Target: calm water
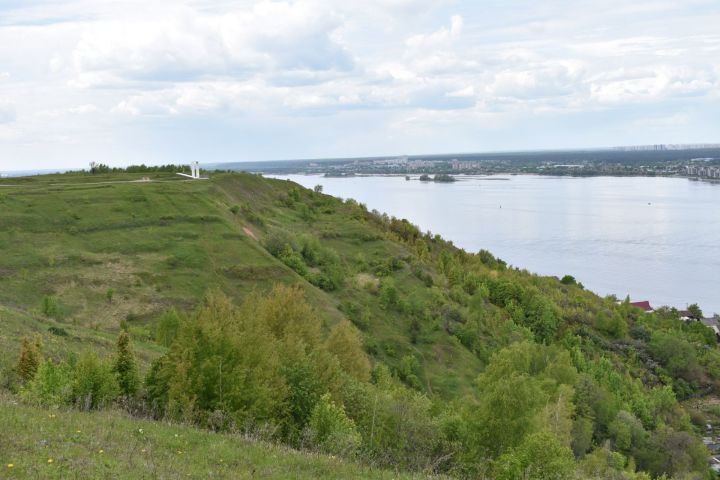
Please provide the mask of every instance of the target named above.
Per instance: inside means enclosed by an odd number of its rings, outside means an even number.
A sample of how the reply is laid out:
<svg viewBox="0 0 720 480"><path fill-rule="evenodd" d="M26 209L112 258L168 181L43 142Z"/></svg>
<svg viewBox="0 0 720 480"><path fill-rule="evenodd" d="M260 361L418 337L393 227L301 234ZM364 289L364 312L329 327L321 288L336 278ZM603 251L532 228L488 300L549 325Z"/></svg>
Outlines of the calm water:
<svg viewBox="0 0 720 480"><path fill-rule="evenodd" d="M566 178L523 176L467 177L452 184L424 183L399 177L324 178L319 176L290 175L277 178L288 178L307 187L322 184L326 193L344 198L353 198L373 209L410 220L422 229L438 233L468 251L488 250L512 265L545 275L573 275L588 288L602 295L613 293L622 298L628 293L633 300L649 300L653 306L667 305L684 308L687 304L697 302L706 314L720 313L720 185L675 178L614 177Z"/></svg>

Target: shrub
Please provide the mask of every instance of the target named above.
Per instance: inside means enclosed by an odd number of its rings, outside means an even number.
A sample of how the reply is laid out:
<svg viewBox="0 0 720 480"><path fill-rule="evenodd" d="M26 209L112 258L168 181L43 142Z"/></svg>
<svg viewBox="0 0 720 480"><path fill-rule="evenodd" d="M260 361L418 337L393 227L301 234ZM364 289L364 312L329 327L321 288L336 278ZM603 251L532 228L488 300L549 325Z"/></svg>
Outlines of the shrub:
<svg viewBox="0 0 720 480"><path fill-rule="evenodd" d="M397 289L394 282L390 278L382 280L379 291L379 298L381 306L385 309L397 308L400 303L400 297Z"/></svg>
<svg viewBox="0 0 720 480"><path fill-rule="evenodd" d="M495 464L495 477L499 480L512 480L520 478L534 478L552 480L572 479L575 466L572 452L570 448L561 444L556 436L548 432L540 432L528 436L518 448L501 456Z"/></svg>
<svg viewBox="0 0 720 480"><path fill-rule="evenodd" d="M107 362L103 361L94 353L85 353L80 358L75 366L71 390L71 400L77 408L84 410L98 409L107 405L117 397L120 391L115 374L111 365Z"/></svg>
<svg viewBox="0 0 720 480"><path fill-rule="evenodd" d="M421 385L420 381L417 375L420 369L420 365L417 359L414 355L406 355L401 359L398 370L398 374L401 380L413 388L420 389Z"/></svg>
<svg viewBox="0 0 720 480"><path fill-rule="evenodd" d="M157 342L161 345L168 347L171 345L177 334L177 332L180 326L180 318L176 310L171 307L160 316L156 329L155 337Z"/></svg>
<svg viewBox="0 0 720 480"><path fill-rule="evenodd" d="M117 342L117 354L113 369L117 376L117 382L120 389L120 393L126 396L131 397L137 393L139 385L139 378L135 358L130 346L130 339L129 335L126 331L122 331L119 336Z"/></svg>
<svg viewBox="0 0 720 480"><path fill-rule="evenodd" d="M278 356L283 351L274 342L267 322L248 306L248 310L242 311L233 305L228 298L220 294L211 293L190 321L182 322L167 355L154 363L148 376L147 387L149 400L158 407L163 408L167 405L167 413L172 417L205 423L211 413L220 410L226 412L239 426L248 421L269 421L280 415L284 401L287 396L287 388L279 373L280 367ZM248 302L258 302L253 296Z"/></svg>
<svg viewBox="0 0 720 480"><path fill-rule="evenodd" d="M325 394L320 399L313 410L308 426L312 445L319 450L328 453L346 455L354 453L360 445L361 437L354 423L345 413L344 409L333 402L329 394Z"/></svg>
<svg viewBox="0 0 720 480"><path fill-rule="evenodd" d="M292 250L297 250L297 244L291 235L284 230L276 230L269 234L265 242L265 247L268 252L275 257L279 257L288 247Z"/></svg>
<svg viewBox="0 0 720 480"><path fill-rule="evenodd" d="M284 249L280 253L278 257L282 262L297 273L302 276L306 276L308 272L307 267L301 256L290 247L290 245L286 245Z"/></svg>
<svg viewBox="0 0 720 480"><path fill-rule="evenodd" d="M69 365L65 363L55 363L50 360L46 360L41 363L35 376L21 391L21 397L28 402L44 406L59 406L68 402L71 396L72 371Z"/></svg>
<svg viewBox="0 0 720 480"><path fill-rule="evenodd" d="M57 317L59 311L58 306L57 297L50 295L43 296L41 308L42 312L46 317L50 317L52 318Z"/></svg>
<svg viewBox="0 0 720 480"><path fill-rule="evenodd" d="M355 379L362 381L368 381L370 377L370 363L362 347L362 340L357 330L347 321L342 321L333 328L328 338L326 343L328 351L337 357L343 370Z"/></svg>
<svg viewBox="0 0 720 480"><path fill-rule="evenodd" d="M41 361L41 346L39 336L33 339L29 337L23 337L20 354L16 368L17 373L23 382L30 382L35 376Z"/></svg>
<svg viewBox="0 0 720 480"><path fill-rule="evenodd" d="M64 337L68 336L67 330L63 329L65 328L52 326L48 328L48 332L54 335Z"/></svg>

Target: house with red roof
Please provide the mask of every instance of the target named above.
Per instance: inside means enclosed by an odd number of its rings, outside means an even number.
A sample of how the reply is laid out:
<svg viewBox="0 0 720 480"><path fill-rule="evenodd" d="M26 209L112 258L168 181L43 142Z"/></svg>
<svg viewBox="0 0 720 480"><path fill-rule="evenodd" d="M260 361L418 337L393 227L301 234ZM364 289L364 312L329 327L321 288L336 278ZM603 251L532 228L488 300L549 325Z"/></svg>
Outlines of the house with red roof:
<svg viewBox="0 0 720 480"><path fill-rule="evenodd" d="M650 301L638 301L636 302L630 302L630 305L641 309L647 313L650 313L654 311L649 302Z"/></svg>

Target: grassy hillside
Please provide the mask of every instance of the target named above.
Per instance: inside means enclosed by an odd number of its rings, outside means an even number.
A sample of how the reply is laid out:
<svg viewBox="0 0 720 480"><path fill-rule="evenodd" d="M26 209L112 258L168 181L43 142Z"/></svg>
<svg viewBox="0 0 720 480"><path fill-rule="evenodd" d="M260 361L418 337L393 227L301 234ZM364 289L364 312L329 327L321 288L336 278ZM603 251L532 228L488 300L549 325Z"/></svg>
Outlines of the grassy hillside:
<svg viewBox="0 0 720 480"><path fill-rule="evenodd" d="M393 479L421 477L369 468L332 456L300 452L240 435L212 433L184 426L152 421L134 419L119 412L103 412L85 413L68 410L47 410L18 405L4 395L0 400L0 446L0 479L103 479L107 478L126 479L148 478L161 479L192 478L253 478L304 479L327 478L333 479L362 478Z"/></svg>
<svg viewBox="0 0 720 480"><path fill-rule="evenodd" d="M49 176L7 180L12 186L0 190L0 245L4 254L0 269L0 302L10 319L22 315L49 323L59 322L66 329L85 330L101 348L107 347L124 321L129 324L142 359L149 360L158 354L157 346L151 341L153 321L170 306L189 311L210 287L218 287L236 299L254 290L266 291L276 282L301 284L326 321L332 323L345 316L337 307L362 305L369 341L377 356L390 363L410 352L428 360L422 383L432 390L454 395L471 384L480 367L479 360L442 332L428 332L429 344L418 346L408 343L406 319L390 322L370 289L379 281L376 275L359 271L362 265L376 265L410 256L412 252L360 219L356 206L333 202L311 216L281 203L294 185L250 175L226 174L215 176L212 181L187 181L165 174L156 175L151 182L131 182L143 176L129 174L110 176ZM331 295L309 284L263 248L263 240L276 228L297 234L313 234L342 255L342 261L352 273L345 287ZM425 296L423 283L402 263L402 270L392 273L407 295ZM42 303L44 296L56 296L59 310L52 318L42 319ZM50 344L57 344L59 339L48 335L44 323L31 329L42 333ZM6 335L2 339L15 343L19 337ZM107 290L113 290L112 301L107 300ZM235 205L241 207L236 215L230 210Z"/></svg>
<svg viewBox="0 0 720 480"><path fill-rule="evenodd" d="M192 336L219 328L212 308L193 315L209 291L219 291L240 305L255 294L265 295L279 284L300 287L325 338L348 318L361 333L362 345L373 365L371 381L331 380L311 388L329 390L359 430L363 460L462 476L491 474L505 479L530 472L549 478L564 478L568 471L585 478L646 478L634 471L709 479L705 461L709 454L698 440L707 423L718 420L710 405L720 380L720 357L713 332L698 323L685 324L672 309L649 315L613 298L600 298L569 277L561 280L510 268L487 252L467 253L413 225L288 182L246 174L214 174L209 181L190 181L163 173L70 174L3 180L0 190L0 366L0 385L16 392L22 390L15 372L22 337L39 336L44 357L64 361L87 349L112 357L119 332L129 331L142 375L165 361L164 375L175 375L167 365L190 356ZM185 317L185 347L158 343L158 319L172 306ZM342 352L314 339L313 362L330 352L338 359L319 362L332 370L335 360L347 371ZM290 429L283 409L284 440L299 445L308 412ZM0 421L21 424L46 413L24 406L17 421L5 412ZM95 413L100 424L133 421L104 413ZM221 371L218 398L207 398L207 405L224 405ZM279 335L272 346L282 358L287 339ZM538 445L558 447L550 459L538 454ZM265 308L272 320L272 308L251 302L239 313ZM397 446L400 457L378 456L389 445ZM192 418L207 427L213 411ZM37 441L29 435L16 441L17 447ZM189 371L212 364L210 357ZM192 333L194 322L208 330ZM429 437L438 443L422 444ZM384 414L385 424L375 422Z"/></svg>

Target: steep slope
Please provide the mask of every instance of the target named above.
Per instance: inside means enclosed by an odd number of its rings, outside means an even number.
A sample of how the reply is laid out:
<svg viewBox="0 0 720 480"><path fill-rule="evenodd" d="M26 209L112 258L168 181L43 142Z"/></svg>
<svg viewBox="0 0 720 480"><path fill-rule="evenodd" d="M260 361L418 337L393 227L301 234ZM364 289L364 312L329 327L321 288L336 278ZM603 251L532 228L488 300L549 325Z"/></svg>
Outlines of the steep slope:
<svg viewBox="0 0 720 480"><path fill-rule="evenodd" d="M600 298L568 277L561 280L510 268L487 252L467 253L405 221L372 212L352 200L344 201L285 182L247 174L217 173L209 181L186 181L164 174L65 175L8 180L0 193L0 319L5 327L0 335L2 384L16 388L12 373L22 337L33 333L42 335L45 354L58 359L87 348L109 353L121 328L131 333L143 372L167 350L155 342L157 319L170 307L190 313L210 290L220 290L239 303L252 292L267 293L275 284L299 285L326 332L346 317L362 332L364 347L374 364L373 383L382 384L384 364L398 383L430 399L419 409L435 430L412 434L442 436L442 445L426 459L403 459L404 466L464 475L479 475L486 464L495 475L513 478L518 467L527 472L551 461L533 453L538 445L556 442L560 458L571 450L585 476L633 478L634 465L653 474L705 474L705 451L697 437L707 421L717 421L713 411L683 408L679 402L715 393L720 377L720 357L713 332L698 323L683 323L671 309L647 315L613 298ZM375 407L370 422L362 408L354 412L366 443L375 440ZM410 398L404 390L392 390L402 398Z"/></svg>

